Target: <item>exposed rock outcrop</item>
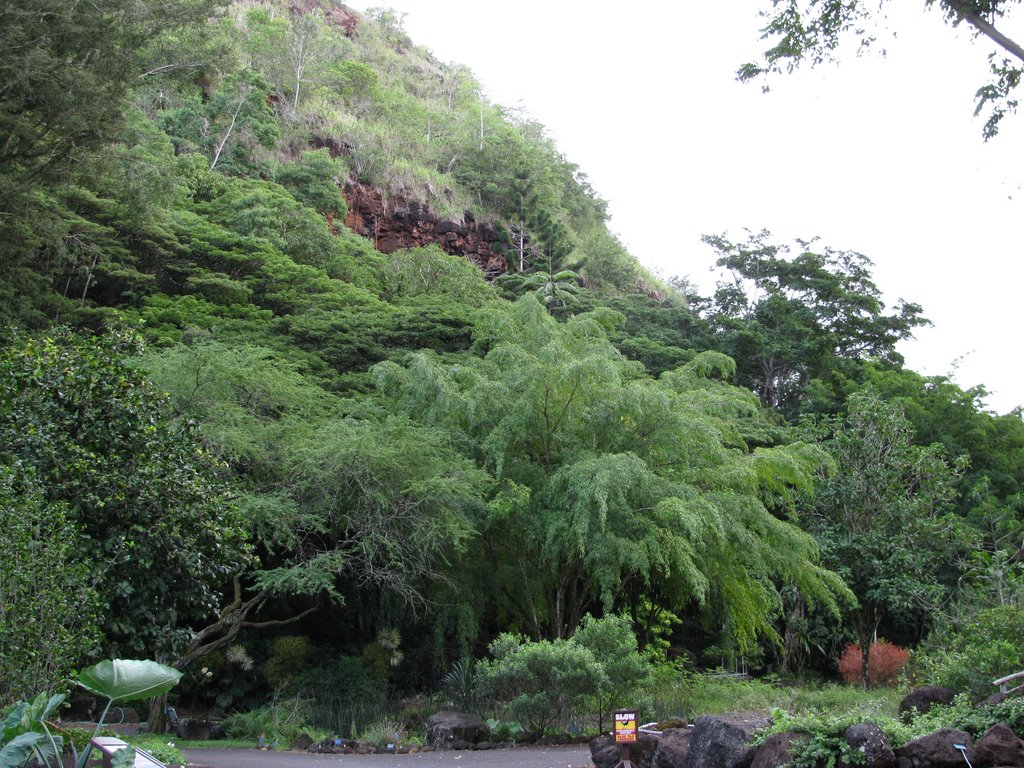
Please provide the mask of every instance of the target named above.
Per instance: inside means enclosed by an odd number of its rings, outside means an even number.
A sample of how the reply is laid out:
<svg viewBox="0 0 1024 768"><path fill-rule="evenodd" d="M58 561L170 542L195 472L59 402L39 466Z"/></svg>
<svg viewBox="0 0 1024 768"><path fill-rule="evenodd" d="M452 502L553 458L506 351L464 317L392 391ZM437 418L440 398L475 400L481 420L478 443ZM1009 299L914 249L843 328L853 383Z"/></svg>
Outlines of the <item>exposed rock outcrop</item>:
<svg viewBox="0 0 1024 768"><path fill-rule="evenodd" d="M778 768L793 764L793 745L799 742L806 741L809 737L805 734L785 732L773 734L758 746L754 755L750 768Z"/></svg>
<svg viewBox="0 0 1024 768"><path fill-rule="evenodd" d="M974 768L988 768L992 766L1024 766L1024 742L1006 724L995 724L982 735L974 746Z"/></svg>
<svg viewBox="0 0 1024 768"><path fill-rule="evenodd" d="M362 184L348 184L343 191L349 210L344 224L357 233L370 239L378 250L384 253L392 253L397 250L436 244L448 253L465 257L474 263L490 276L504 273L507 268L505 258L498 251L498 232L487 224L477 224L470 212L465 213L463 222L441 220L423 204L398 198L390 199L387 204L378 190Z"/></svg>
<svg viewBox="0 0 1024 768"><path fill-rule="evenodd" d="M610 735L602 735L590 741L589 746L593 763L598 768L615 768L620 761L621 748ZM661 740L661 736L645 733L640 733L637 742L630 745L630 761L638 768L653 768L654 760ZM677 765L663 768L679 768Z"/></svg>
<svg viewBox="0 0 1024 768"><path fill-rule="evenodd" d="M683 726L663 730L660 741L654 756L652 768L682 768L689 749L692 734L692 730Z"/></svg>

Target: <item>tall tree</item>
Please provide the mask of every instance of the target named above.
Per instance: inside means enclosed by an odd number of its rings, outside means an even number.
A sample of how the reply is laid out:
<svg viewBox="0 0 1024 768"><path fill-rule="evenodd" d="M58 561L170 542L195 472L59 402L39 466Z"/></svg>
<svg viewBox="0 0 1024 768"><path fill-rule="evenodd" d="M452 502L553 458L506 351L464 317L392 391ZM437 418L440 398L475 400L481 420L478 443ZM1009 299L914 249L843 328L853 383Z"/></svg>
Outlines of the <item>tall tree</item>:
<svg viewBox="0 0 1024 768"><path fill-rule="evenodd" d="M220 603L220 590L229 574L237 572L247 556L246 540L215 460L197 444L192 428L169 422L165 401L132 363L141 343L132 334L114 333L97 340L60 330L35 336L17 336L0 351L0 464L18 463L37 478L47 504L63 506L77 533L73 562L87 564L105 609L101 625L108 649L118 653L154 655L173 652L188 642L190 628L210 616Z"/></svg>
<svg viewBox="0 0 1024 768"><path fill-rule="evenodd" d="M792 417L799 412L801 399L812 380L821 378L833 386L845 376L851 376L854 364L871 359L894 365L903 363L895 344L911 336L914 328L926 324L919 305L900 300L892 313L886 313L880 292L870 277L871 260L856 252L815 247L813 241L796 241L800 252L790 258L790 247L771 243L768 231L751 235L745 243L734 243L721 236L705 236L704 240L720 254L716 264L727 271L728 280L721 281L705 313L719 332L723 349L737 361L739 382L756 390L762 402Z"/></svg>
<svg viewBox="0 0 1024 768"><path fill-rule="evenodd" d="M655 382L618 354L605 335L617 316L607 311L584 314L562 325L550 317L533 295L526 295L510 311L494 308L478 327L476 343L489 350L482 361L450 365L431 355L417 355L404 368L388 362L377 367L379 384L401 414L450 429L504 489L483 524L482 535L490 544L496 586L508 585L506 610L536 637L567 637L587 610L631 608L646 596L673 610L698 605L746 647L760 634L772 634L771 619L780 602L773 580L801 584L814 593L813 600L835 609L837 595L847 594L834 575L818 567L815 542L783 518L790 486L808 485L818 454L802 446L750 451L742 437L757 428L758 407L751 395L718 380L732 366L723 355L706 354Z"/></svg>
<svg viewBox="0 0 1024 768"><path fill-rule="evenodd" d="M142 52L147 43L166 30L203 23L220 4L217 0L183 0L157 5L114 0L86 3L49 0L16 0L6 4L0 21L0 131L0 177L3 181L4 215L17 215L10 193L44 177L54 177L68 170L81 155L102 148L117 136L122 124L127 88L146 74L142 66Z"/></svg>
<svg viewBox="0 0 1024 768"><path fill-rule="evenodd" d="M768 20L762 30L763 38L773 41L760 61L743 65L738 71L739 80L750 80L766 74L792 70L807 60L813 65L833 58L845 38L854 36L861 47L870 46L876 39L867 29L871 24L884 23L886 2L872 3L859 0L772 0L772 10L763 13ZM1024 47L998 27L1003 16L1018 4L1018 0L925 0L925 6L936 8L953 28L966 23L976 35L985 37L999 49L988 57L993 79L978 89L976 115L987 108L991 111L982 130L986 140L997 134L1000 122L1006 114L1016 111L1018 101L1013 95L1024 73Z"/></svg>
<svg viewBox="0 0 1024 768"><path fill-rule="evenodd" d="M873 392L861 392L850 398L848 416L827 422L825 448L833 459L835 471L821 477L814 495L807 505L804 521L821 543L824 562L840 574L858 598L858 606L852 613L853 627L861 649L866 653L883 623L892 628L921 628L934 608L945 598L956 557L969 542L957 518L947 513L955 492L957 473L939 446L918 447L911 444L911 428L897 405L883 401ZM864 664L864 684L872 687L869 665Z"/></svg>

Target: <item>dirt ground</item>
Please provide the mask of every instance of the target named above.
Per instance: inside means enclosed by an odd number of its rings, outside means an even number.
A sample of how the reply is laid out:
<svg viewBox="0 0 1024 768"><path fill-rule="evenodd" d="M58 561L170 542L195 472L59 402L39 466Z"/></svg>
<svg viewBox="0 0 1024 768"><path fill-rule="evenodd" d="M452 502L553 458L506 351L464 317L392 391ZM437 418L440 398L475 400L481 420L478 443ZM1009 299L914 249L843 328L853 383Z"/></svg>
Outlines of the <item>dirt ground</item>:
<svg viewBox="0 0 1024 768"><path fill-rule="evenodd" d="M212 749L184 750L191 768L326 768L333 765L345 768L593 768L588 747L578 746L531 747L478 751L452 751L448 750L404 755L332 755L295 752L267 752L254 749Z"/></svg>

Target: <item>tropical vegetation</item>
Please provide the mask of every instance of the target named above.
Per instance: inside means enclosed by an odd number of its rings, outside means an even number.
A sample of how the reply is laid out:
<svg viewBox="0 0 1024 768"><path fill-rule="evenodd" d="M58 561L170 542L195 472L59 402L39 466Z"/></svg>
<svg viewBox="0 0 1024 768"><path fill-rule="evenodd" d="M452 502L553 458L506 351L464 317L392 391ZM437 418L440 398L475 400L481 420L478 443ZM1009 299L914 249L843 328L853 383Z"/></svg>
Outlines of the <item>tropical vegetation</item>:
<svg viewBox="0 0 1024 768"><path fill-rule="evenodd" d="M896 346L927 321L916 303L885 307L867 256L807 240L786 244L761 231L740 242L712 233L722 282L705 297L683 278L661 279L640 265L608 229L606 204L533 119L489 101L472 73L413 44L395 13L316 2L178 0L155 7L119 0L75 5L15 0L3 16L0 61L0 397L0 707L68 687L80 667L108 657L151 658L183 675L175 691L159 690L144 717L158 729L167 704L229 718L236 734L292 733L297 720L337 735L387 734L397 700L408 723L444 699L503 721L506 733L606 727L610 711L628 699L656 717L678 714L706 670L834 681L845 649L886 641L912 650L907 673L982 696L993 677L1023 668L1024 421L1020 409L1000 416L985 407L986 390L907 370ZM384 220L444 223L452 237L392 249L380 238ZM488 232L494 259L480 265L453 246L461 231ZM43 723L59 703L47 697L30 705ZM882 682L863 661L856 674L867 689Z"/></svg>

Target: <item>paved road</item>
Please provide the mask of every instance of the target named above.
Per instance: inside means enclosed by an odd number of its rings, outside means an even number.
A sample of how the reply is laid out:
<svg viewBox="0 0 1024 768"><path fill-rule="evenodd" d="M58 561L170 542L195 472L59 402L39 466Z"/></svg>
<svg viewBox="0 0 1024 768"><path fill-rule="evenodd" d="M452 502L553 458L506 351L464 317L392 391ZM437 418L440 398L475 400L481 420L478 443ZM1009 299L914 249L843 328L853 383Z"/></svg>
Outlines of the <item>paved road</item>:
<svg viewBox="0 0 1024 768"><path fill-rule="evenodd" d="M593 768L588 747L584 746L524 747L479 751L440 751L403 755L332 755L295 752L267 752L254 749L210 749L184 750L191 768L328 768L333 765L342 768Z"/></svg>

